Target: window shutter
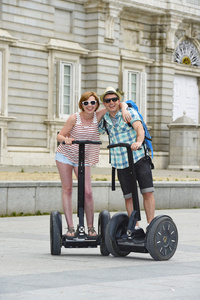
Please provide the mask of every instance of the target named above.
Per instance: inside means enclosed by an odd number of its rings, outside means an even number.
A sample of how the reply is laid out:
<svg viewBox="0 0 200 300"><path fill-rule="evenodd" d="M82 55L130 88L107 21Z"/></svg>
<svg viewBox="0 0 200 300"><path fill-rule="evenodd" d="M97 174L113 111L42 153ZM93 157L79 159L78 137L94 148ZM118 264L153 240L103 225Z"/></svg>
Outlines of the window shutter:
<svg viewBox="0 0 200 300"><path fill-rule="evenodd" d="M73 104L73 111L74 113L78 111L78 105L81 95L81 64L78 64L78 63L74 65L74 73L73 80L74 90L73 88L74 92L74 97L73 97L74 99L72 100Z"/></svg>
<svg viewBox="0 0 200 300"><path fill-rule="evenodd" d="M125 69L123 71L123 87L124 97L124 101L130 100L128 98L128 71L129 70Z"/></svg>
<svg viewBox="0 0 200 300"><path fill-rule="evenodd" d="M2 110L1 112L2 106L2 51L0 51L0 115L2 114Z"/></svg>
<svg viewBox="0 0 200 300"><path fill-rule="evenodd" d="M147 80L147 77L145 72L141 72L141 76L140 93L140 99L139 110L141 113L145 122L146 122L146 103L147 85L146 87L147 83L146 84Z"/></svg>

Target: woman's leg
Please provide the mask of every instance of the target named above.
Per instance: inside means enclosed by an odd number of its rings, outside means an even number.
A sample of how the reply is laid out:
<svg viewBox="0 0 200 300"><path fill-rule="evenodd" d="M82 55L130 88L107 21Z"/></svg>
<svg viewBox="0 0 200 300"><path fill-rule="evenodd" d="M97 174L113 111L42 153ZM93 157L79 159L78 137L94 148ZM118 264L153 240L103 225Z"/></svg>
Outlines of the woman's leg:
<svg viewBox="0 0 200 300"><path fill-rule="evenodd" d="M94 217L94 204L92 192L91 179L91 171L89 166L85 166L85 200L84 207L86 215L86 219L88 228L89 228L93 227ZM75 173L78 178L78 167L75 167ZM91 231L90 230L90 235L92 236L96 236L97 234Z"/></svg>
<svg viewBox="0 0 200 300"><path fill-rule="evenodd" d="M73 222L73 218L72 199L72 195L73 183L72 176L73 166L56 161L56 163L59 173L61 179L62 187L62 198L63 208L68 228L73 227L74 227ZM68 232L67 235L72 236L74 235L74 232Z"/></svg>

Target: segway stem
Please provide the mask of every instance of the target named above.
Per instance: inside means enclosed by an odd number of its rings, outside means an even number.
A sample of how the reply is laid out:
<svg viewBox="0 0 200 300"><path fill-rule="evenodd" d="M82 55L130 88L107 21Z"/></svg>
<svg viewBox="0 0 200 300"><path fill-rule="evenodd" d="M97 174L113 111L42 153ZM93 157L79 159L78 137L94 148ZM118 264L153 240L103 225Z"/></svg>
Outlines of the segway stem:
<svg viewBox="0 0 200 300"><path fill-rule="evenodd" d="M85 158L85 145L86 144L82 143L80 144L79 145L79 158L78 177L78 206L77 215L79 218L79 225L80 227L84 227L84 212L85 194L85 168L84 164Z"/></svg>
<svg viewBox="0 0 200 300"><path fill-rule="evenodd" d="M108 148L125 147L126 147L127 151L129 166L131 181L132 197L133 205L134 209L129 219L128 227L127 228L127 232L129 233L130 237L133 233L134 232L136 223L141 220L140 209L137 184L136 177L136 176L133 159L133 154L131 149L131 145L127 143L120 143L116 144L113 144L108 146Z"/></svg>
<svg viewBox="0 0 200 300"><path fill-rule="evenodd" d="M132 151L130 146L131 145L127 146L127 150L129 165L130 174L131 178L132 195L133 203L134 210L136 211L136 216L139 222L141 220L140 211L139 199L138 194L137 182L136 178L136 174L133 160L133 156Z"/></svg>
<svg viewBox="0 0 200 300"><path fill-rule="evenodd" d="M79 144L79 156L78 175L78 202L77 215L79 219L79 223L77 227L77 230L80 235L84 235L85 234L84 217L84 213L85 193L85 145L88 144L101 144L101 141L80 140L75 140L71 142L73 143L71 144ZM64 144L65 144L65 142L61 142Z"/></svg>
<svg viewBox="0 0 200 300"><path fill-rule="evenodd" d="M78 176L78 206L77 215L79 218L79 223L77 227L79 234L84 235L85 233L84 218L84 214L85 194L85 144L101 144L101 142L99 141L79 140L71 142L74 144L79 144L79 157Z"/></svg>

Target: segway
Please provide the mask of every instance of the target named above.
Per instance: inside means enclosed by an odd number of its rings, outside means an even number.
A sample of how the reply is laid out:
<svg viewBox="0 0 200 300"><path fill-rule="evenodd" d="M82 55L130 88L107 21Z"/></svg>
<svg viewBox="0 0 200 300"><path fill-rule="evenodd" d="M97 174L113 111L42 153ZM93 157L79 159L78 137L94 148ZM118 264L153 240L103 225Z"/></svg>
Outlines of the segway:
<svg viewBox="0 0 200 300"><path fill-rule="evenodd" d="M61 247L63 246L66 248L95 248L100 244L100 251L103 256L108 256L109 252L105 244L105 233L107 225L110 219L110 213L106 210L101 211L98 218L98 236L90 236L85 233L84 218L84 212L85 190L85 144L101 144L101 142L99 141L77 140L72 142L75 144L79 144L79 155L78 178L78 204L77 215L79 219L79 223L77 226L77 230L75 236L73 237L62 234L62 217L60 211L52 211L50 215L50 247L52 255L61 255Z"/></svg>
<svg viewBox="0 0 200 300"><path fill-rule="evenodd" d="M127 256L130 252L149 253L153 259L158 261L165 260L169 260L174 254L176 250L178 242L178 233L177 228L171 217L164 215L156 216L149 225L145 234L143 228L135 229L136 222L141 220L140 210L137 186L136 175L134 167L132 151L130 145L126 143L120 143L118 144L109 145L108 148L123 147L127 147L127 152L129 164L129 167L132 185L132 196L134 209L130 217L130 219L126 213L116 213L110 220L107 226L105 238L107 250L115 257L123 256Z"/></svg>

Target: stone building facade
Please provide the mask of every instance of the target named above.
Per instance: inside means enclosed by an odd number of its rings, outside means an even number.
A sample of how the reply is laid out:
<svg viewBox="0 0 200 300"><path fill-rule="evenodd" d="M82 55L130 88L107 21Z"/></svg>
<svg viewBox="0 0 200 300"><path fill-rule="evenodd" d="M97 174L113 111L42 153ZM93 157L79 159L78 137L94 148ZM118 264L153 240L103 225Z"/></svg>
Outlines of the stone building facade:
<svg viewBox="0 0 200 300"><path fill-rule="evenodd" d="M199 123L200 65L200 0L137 0L129 0L125 1L117 0L54 0L28 0L2 0L0 6L0 164L7 165L54 165L54 154L57 146L56 135L70 114L78 110L77 106L81 93L87 90L95 90L99 96L109 84L124 93L124 100L131 99L136 102L148 125L153 138L154 156L154 162L157 168L167 168L169 159L169 130L168 125L183 115L183 111L197 123ZM107 164L107 151L103 142L99 164L103 166Z"/></svg>

